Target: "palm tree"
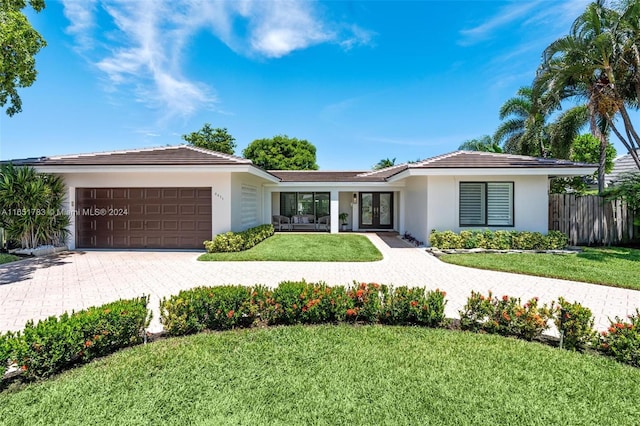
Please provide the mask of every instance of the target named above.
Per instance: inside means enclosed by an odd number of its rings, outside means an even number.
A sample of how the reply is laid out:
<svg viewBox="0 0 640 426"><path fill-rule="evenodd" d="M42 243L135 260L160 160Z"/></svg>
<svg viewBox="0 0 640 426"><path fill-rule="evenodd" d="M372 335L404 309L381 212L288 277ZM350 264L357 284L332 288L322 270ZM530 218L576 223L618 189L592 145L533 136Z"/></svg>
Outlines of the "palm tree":
<svg viewBox="0 0 640 426"><path fill-rule="evenodd" d="M394 166L395 164L396 158L391 159L387 158L380 160L377 164L373 166L373 170L378 170Z"/></svg>
<svg viewBox="0 0 640 426"><path fill-rule="evenodd" d="M521 87L517 92L516 96L507 100L500 109L499 116L501 120L506 120L499 126L494 135L494 140L499 143L503 144L505 152L514 154L529 155L544 157L547 151L544 143L547 138L545 134L545 118L536 102L531 87Z"/></svg>
<svg viewBox="0 0 640 426"><path fill-rule="evenodd" d="M631 25L624 25L625 19L614 10L606 8L603 1L599 0L588 6L585 12L574 22L570 34L557 40L546 48L534 85L535 90L558 108L565 99L578 99L586 101L588 119L591 132L600 142L599 191L604 189L604 169L608 142L607 130L611 129L630 152L640 168L640 162L634 148L639 146L640 140L629 118L627 105L637 106L639 91L635 90L635 81L639 82L637 65L640 64L640 57L633 58L638 49L629 45L629 40L633 39ZM616 125L615 117L619 113L623 120L626 134L626 139ZM634 2L633 11L637 9Z"/></svg>
<svg viewBox="0 0 640 426"><path fill-rule="evenodd" d="M480 151L496 153L502 153L503 151L499 144L488 135L485 135L480 138L468 140L461 144L458 149L462 150L475 151Z"/></svg>
<svg viewBox="0 0 640 426"><path fill-rule="evenodd" d="M502 123L496 131L494 137L496 143L502 142L505 152L515 154L568 159L573 139L580 134L580 130L587 122L586 110L584 106L575 107L558 116L551 124L546 122L555 105L534 87L521 87L515 97L507 100L500 109L500 119L509 118Z"/></svg>

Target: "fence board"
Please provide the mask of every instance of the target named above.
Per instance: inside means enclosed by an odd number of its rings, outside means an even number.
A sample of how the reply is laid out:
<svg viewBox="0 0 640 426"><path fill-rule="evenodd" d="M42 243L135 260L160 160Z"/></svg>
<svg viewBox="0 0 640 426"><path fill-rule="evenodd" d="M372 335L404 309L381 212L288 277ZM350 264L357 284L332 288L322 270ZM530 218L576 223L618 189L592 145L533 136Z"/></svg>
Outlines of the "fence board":
<svg viewBox="0 0 640 426"><path fill-rule="evenodd" d="M626 243L640 239L640 228L634 225L634 212L630 210L624 202L619 200L611 201L605 201L597 195L579 196L568 194L549 194L549 229L561 231L569 237L569 243L573 245L614 245L620 243Z"/></svg>

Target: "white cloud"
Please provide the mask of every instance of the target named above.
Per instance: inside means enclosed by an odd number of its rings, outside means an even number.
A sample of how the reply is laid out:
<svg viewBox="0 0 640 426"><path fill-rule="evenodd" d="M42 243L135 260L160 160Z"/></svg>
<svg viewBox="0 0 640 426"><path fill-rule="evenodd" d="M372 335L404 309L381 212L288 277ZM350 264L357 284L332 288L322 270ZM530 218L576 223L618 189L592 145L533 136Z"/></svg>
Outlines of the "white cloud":
<svg viewBox="0 0 640 426"><path fill-rule="evenodd" d="M64 8L64 15L71 23L66 30L69 34L75 36L79 49L84 50L92 47L92 40L91 33L95 25L94 16L97 0L63 0Z"/></svg>
<svg viewBox="0 0 640 426"><path fill-rule="evenodd" d="M459 31L463 38L460 43L464 45L473 44L486 39L490 37L493 31L498 29L503 26L511 23L525 16L541 2L539 1L531 1L533 2L516 3L502 8L499 13L476 27Z"/></svg>
<svg viewBox="0 0 640 426"><path fill-rule="evenodd" d="M75 36L79 47L86 50L99 40L101 45L108 44L107 54L94 48L92 62L106 75L110 91L122 86L131 88L139 101L164 110L166 116L188 115L203 107L210 107L217 101L211 90L206 84L192 81L183 75L182 51L196 32L203 30L210 31L236 53L249 57L280 58L298 50L324 43L333 43L347 50L356 46L370 43L373 34L352 24L334 23L320 16L319 5L314 2L291 0L266 1L254 0L221 1L199 0L136 0L64 0L65 16L71 21L67 31ZM95 18L98 7L112 19L115 31L103 29L103 33L96 34Z"/></svg>

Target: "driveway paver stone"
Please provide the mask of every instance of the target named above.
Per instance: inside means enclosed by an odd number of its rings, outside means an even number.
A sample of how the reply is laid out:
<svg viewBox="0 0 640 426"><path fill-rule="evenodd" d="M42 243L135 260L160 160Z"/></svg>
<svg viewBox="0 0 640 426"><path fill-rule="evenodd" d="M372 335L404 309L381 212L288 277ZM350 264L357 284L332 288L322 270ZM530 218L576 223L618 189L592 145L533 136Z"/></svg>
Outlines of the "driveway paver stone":
<svg viewBox="0 0 640 426"><path fill-rule="evenodd" d="M203 285L244 284L249 285L259 283L275 287L280 281L305 279L309 282L324 281L332 285L349 284L353 281L438 288L447 292L447 317L457 317L472 290L487 293L490 289L497 297L505 294L526 299L537 296L543 304L562 296L571 301L577 301L590 308L594 314L597 328L604 331L609 325L608 318L625 317L640 307L640 291L616 288L584 283L467 268L443 263L423 250L409 246L395 236L366 234L383 253L384 259L378 262L351 263L343 262L201 262L196 260L200 253L183 251L76 251L63 253L52 257L29 259L0 266L0 331L21 330L26 322L106 303L122 298L150 295L153 315L150 331L156 332L162 329L159 319L159 299L178 293L181 290Z"/></svg>

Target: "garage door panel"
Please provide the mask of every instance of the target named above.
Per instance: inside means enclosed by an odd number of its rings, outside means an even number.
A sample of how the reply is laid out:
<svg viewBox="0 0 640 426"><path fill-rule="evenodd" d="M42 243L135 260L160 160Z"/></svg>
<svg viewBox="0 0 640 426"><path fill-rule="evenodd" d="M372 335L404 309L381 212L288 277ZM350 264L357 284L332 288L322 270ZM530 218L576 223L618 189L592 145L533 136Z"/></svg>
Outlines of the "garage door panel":
<svg viewBox="0 0 640 426"><path fill-rule="evenodd" d="M196 213L196 209L194 205L183 205L179 206L180 215L195 215Z"/></svg>
<svg viewBox="0 0 640 426"><path fill-rule="evenodd" d="M175 220L164 220L162 224L163 229L169 231L174 231L179 230L179 221Z"/></svg>
<svg viewBox="0 0 640 426"><path fill-rule="evenodd" d="M211 188L76 188L77 207L81 212L86 209L87 215L80 214L76 218L76 239L78 248L202 248L202 241L211 238ZM95 214L102 209L107 209L107 214L103 215ZM108 215L115 210L116 215Z"/></svg>

